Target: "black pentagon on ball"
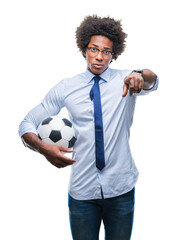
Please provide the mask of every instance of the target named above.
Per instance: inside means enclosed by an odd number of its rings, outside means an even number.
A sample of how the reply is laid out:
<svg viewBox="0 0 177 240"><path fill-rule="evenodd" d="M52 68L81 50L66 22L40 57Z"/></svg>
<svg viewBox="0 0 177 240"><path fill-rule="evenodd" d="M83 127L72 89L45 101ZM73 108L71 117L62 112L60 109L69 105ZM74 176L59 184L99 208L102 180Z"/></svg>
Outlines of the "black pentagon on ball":
<svg viewBox="0 0 177 240"><path fill-rule="evenodd" d="M62 119L66 126L71 127L72 127L72 124L68 119L64 118Z"/></svg>
<svg viewBox="0 0 177 240"><path fill-rule="evenodd" d="M56 130L52 130L49 136L50 139L55 143L60 140L62 139L61 132Z"/></svg>
<svg viewBox="0 0 177 240"><path fill-rule="evenodd" d="M69 146L67 147L72 148L73 147L76 141L76 137L72 136L74 137L69 141Z"/></svg>
<svg viewBox="0 0 177 240"><path fill-rule="evenodd" d="M45 125L49 124L49 122L54 118L49 117L47 118L46 119L42 121L41 125Z"/></svg>

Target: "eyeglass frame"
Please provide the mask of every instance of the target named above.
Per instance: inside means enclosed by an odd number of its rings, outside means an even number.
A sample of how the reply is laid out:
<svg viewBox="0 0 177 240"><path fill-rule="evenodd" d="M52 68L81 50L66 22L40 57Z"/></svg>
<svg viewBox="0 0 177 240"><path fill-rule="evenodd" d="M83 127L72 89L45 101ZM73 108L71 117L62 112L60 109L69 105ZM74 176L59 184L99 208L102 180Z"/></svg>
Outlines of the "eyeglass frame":
<svg viewBox="0 0 177 240"><path fill-rule="evenodd" d="M94 54L99 54L97 53L101 52L102 56L109 56L114 55L114 52L112 52L108 50L101 50L95 47L87 47L88 51L89 50L93 49L91 50L95 49L97 51L94 52L90 51ZM107 52L108 52L108 54L104 53Z"/></svg>

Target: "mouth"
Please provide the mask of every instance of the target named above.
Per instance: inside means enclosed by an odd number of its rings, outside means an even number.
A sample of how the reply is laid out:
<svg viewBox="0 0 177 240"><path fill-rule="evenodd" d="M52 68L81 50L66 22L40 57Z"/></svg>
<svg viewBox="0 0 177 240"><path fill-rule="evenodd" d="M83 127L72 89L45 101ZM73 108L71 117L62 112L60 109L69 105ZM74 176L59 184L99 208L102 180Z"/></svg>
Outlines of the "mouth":
<svg viewBox="0 0 177 240"><path fill-rule="evenodd" d="M93 64L93 67L97 69L100 69L104 67L104 65L100 64Z"/></svg>

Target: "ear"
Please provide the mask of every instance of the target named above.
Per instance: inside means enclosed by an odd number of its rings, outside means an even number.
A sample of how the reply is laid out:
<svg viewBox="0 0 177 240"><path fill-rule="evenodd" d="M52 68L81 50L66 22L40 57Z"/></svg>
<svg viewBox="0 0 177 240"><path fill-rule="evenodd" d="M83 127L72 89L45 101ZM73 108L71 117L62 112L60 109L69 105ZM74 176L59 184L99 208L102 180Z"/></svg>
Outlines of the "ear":
<svg viewBox="0 0 177 240"><path fill-rule="evenodd" d="M82 53L85 58L86 58L86 51L83 51Z"/></svg>

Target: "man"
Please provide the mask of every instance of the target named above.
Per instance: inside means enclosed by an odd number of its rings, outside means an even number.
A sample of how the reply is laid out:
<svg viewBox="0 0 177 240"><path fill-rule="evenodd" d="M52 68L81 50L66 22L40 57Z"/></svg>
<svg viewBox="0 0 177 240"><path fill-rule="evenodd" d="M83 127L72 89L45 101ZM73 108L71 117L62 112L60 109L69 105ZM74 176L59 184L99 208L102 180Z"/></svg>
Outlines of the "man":
<svg viewBox="0 0 177 240"><path fill-rule="evenodd" d="M158 82L157 77L153 72L147 69L139 70L117 70L109 68L110 63L114 60L124 51L126 35L122 29L121 22L108 17L102 18L95 16L87 16L76 30L76 36L77 44L87 62L87 70L83 73L77 75L72 78L67 78L63 80L53 88L49 92L40 104L30 111L20 125L19 133L26 145L44 155L48 161L56 167L61 168L72 165L71 177L69 187L69 204L70 222L72 234L74 240L98 240L101 221L104 221L106 240L126 240L130 239L132 230L134 209L134 188L138 177L138 173L129 148L129 137L135 105L136 97L157 89ZM36 130L41 121L49 116L58 114L63 106L67 108L76 133L77 139L73 153L73 159L67 157L61 152L72 152L71 150L58 146L46 144L38 138Z"/></svg>

